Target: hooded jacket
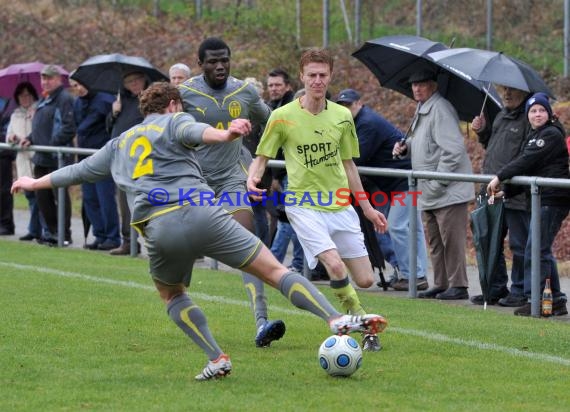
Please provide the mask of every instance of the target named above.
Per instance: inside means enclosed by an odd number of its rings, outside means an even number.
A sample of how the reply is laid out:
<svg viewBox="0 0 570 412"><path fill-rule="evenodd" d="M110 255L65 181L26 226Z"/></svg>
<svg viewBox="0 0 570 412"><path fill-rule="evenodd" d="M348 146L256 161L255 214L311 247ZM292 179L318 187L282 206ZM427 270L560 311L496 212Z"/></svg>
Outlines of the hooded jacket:
<svg viewBox="0 0 570 412"><path fill-rule="evenodd" d="M569 156L565 141L565 132L560 122L550 122L535 130L531 129L525 146L521 154L502 168L497 174L500 181L519 175L523 175L552 178L570 178L570 174L568 165ZM570 202L570 189L551 187L541 187L541 205L546 206L567 206ZM505 194L507 198L510 195L524 190L526 186L514 185L507 185Z"/></svg>

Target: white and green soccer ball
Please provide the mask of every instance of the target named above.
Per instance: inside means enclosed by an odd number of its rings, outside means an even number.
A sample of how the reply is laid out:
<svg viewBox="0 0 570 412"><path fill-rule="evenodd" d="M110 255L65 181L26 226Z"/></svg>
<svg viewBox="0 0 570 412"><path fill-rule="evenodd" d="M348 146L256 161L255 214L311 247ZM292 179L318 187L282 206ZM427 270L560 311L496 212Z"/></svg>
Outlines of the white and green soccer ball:
<svg viewBox="0 0 570 412"><path fill-rule="evenodd" d="M318 351L318 358L320 366L331 376L350 376L359 369L362 363L362 350L356 340L348 335L332 335L324 340Z"/></svg>

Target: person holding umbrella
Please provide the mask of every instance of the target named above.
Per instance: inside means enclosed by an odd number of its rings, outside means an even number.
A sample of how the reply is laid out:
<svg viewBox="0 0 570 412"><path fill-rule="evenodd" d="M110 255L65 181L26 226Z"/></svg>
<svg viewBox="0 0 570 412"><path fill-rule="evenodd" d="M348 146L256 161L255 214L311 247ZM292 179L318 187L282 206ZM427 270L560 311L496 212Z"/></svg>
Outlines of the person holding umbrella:
<svg viewBox="0 0 570 412"><path fill-rule="evenodd" d="M38 98L38 94L32 83L28 82L22 82L17 85L14 94L14 99L17 104L16 108L11 115L7 133L7 142L14 144L22 144L24 139L31 133L32 125L32 120L37 106ZM35 193L26 190L24 194L27 200L30 213L30 217L27 234L18 239L22 241L31 241L35 239L41 239L44 232L47 232L47 228L40 215ZM32 176L33 165L32 160L33 152L26 150L22 150L17 153L16 162L16 168L17 176Z"/></svg>
<svg viewBox="0 0 570 412"><path fill-rule="evenodd" d="M149 86L149 82L143 71L136 71L127 72L123 77L123 85L112 105L112 110L107 116L106 122L107 128L111 130L111 138L117 137L122 133L138 123L142 122L143 117L139 109L139 95ZM131 234L130 225L131 217L125 193L119 190L119 207L121 218L121 226L122 244L118 247L110 250L111 255L130 255ZM140 246L137 244L137 252L140 252Z"/></svg>
<svg viewBox="0 0 570 412"><path fill-rule="evenodd" d="M530 217L525 193L521 193L502 200L504 208L503 214L504 218L498 248L495 252L499 254L496 270L491 274L492 278L488 304L515 307L523 306L526 302L524 295L524 258L530 222ZM496 88L501 96L503 103L503 108L491 125L483 115L477 116L472 120L472 128L477 134L480 142L487 151L482 165L482 174L495 174L503 167L520 154L527 139L530 128L525 111L525 102L530 94L523 90L497 84ZM512 256L511 283L510 292L507 286L508 278L503 246L507 233ZM484 305L484 295L476 295L471 298L472 303L478 305ZM484 196L486 192L486 186L482 186L480 195Z"/></svg>
<svg viewBox="0 0 570 412"><path fill-rule="evenodd" d="M91 225L95 241L84 245L85 249L107 251L119 247L121 243L119 228L119 219L116 199L116 190L114 181L109 177L94 183L86 182L81 185L83 208L87 218ZM77 126L77 145L81 148L99 149L105 145L110 138L110 134L105 124L105 119L111 110L111 106L115 97L109 93L89 91L83 84L74 79L72 74L69 85L77 97L74 103L74 115Z"/></svg>
<svg viewBox="0 0 570 412"><path fill-rule="evenodd" d="M418 206L422 211L428 234L428 241L434 274L434 287L418 293L418 298L434 298L444 300L469 299L465 244L467 237L468 203L474 199L474 187L472 183L455 181L419 180L418 189L421 193ZM413 170L472 174L472 167L464 143L457 112L451 104L438 93L435 71L425 69L412 73L409 79L414 98L418 103L415 116L407 140L396 143L392 152L394 156L411 156Z"/></svg>
<svg viewBox="0 0 570 412"><path fill-rule="evenodd" d="M492 195L500 194L500 182L518 175L526 175L551 178L559 178L570 179L570 174L568 166L569 156L565 141L565 133L564 129L553 113L548 96L544 93L536 93L527 100L525 107L525 112L531 127L522 153L499 170L487 187L487 194ZM541 205L540 215L541 223L541 233L535 237L540 240L540 264L541 290L544 289L546 279L550 277L553 296L553 303L552 314L557 317L568 313L566 305L567 297L560 289L560 284L556 261L552 253L552 245L561 227L562 223L570 211L570 190L562 188L544 187L540 191ZM532 229L530 227L524 255L524 294L527 299L531 297L531 247ZM526 301L523 306L515 310L514 314L520 316L531 316L531 303ZM521 186L506 185L504 192L505 197L510 197L525 187Z"/></svg>

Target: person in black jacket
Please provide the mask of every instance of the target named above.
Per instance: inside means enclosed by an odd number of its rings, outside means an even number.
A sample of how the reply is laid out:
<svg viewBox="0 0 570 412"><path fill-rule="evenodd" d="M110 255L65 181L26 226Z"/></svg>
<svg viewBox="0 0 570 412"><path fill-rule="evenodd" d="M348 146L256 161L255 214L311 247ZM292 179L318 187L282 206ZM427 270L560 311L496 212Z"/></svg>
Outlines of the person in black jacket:
<svg viewBox="0 0 570 412"><path fill-rule="evenodd" d="M116 99L112 104L112 110L107 117L107 128L111 130L111 138L115 138L128 129L137 124L141 123L144 118L139 108L139 94L148 87L149 83L143 72L132 72L125 75L123 79L123 89L118 94ZM131 217L125 193L119 189L118 199L121 221L121 226L122 244L118 247L110 250L111 255L130 255L131 233L131 229L130 225Z"/></svg>
<svg viewBox="0 0 570 412"><path fill-rule="evenodd" d="M504 212L504 219L501 238L498 264L493 276L488 303L492 305L497 304L508 307L519 307L525 305L527 300L524 294L524 257L530 223L530 212L527 206L526 193L521 193L503 200ZM494 175L504 166L520 154L526 142L530 127L525 111L525 103L530 94L525 91L501 85L495 86L502 97L503 107L492 123L486 121L485 116L477 116L473 119L472 128L477 134L479 141L487 151L483 161L481 173ZM510 291L508 285L509 278L505 259L503 245L508 232L509 248L512 254L512 264L510 280ZM484 305L484 296L480 294L471 297L471 303L478 305ZM482 185L479 200L484 203L486 185Z"/></svg>
<svg viewBox="0 0 570 412"><path fill-rule="evenodd" d="M526 144L521 154L502 168L488 185L487 192L491 195L498 193L501 181L520 175L526 175L553 178L570 178L570 174L568 166L569 156L565 142L565 132L562 126L554 116L547 96L542 93L536 93L527 100L526 107L526 113L531 127ZM540 266L541 282L541 290L545 285L546 278L550 277L553 296L553 315L558 316L568 314L566 305L567 297L560 289L560 284L556 261L552 253L552 244L570 210L570 189L543 187L540 194L541 198ZM530 299L531 289L531 245L532 231L530 229L525 251L524 266L524 295ZM531 312L530 301L514 311L515 315L524 316L530 316ZM521 190L522 186L507 185L504 192L506 198L514 195Z"/></svg>
<svg viewBox="0 0 570 412"><path fill-rule="evenodd" d="M121 243L119 228L119 219L116 198L116 190L114 181L110 177L94 183L86 182L81 185L83 209L90 223L95 240L93 243L85 243L84 248L94 250L109 250L119 247ZM98 149L104 146L110 138L110 134L107 129L105 123L107 115L111 112L111 106L115 96L107 93L90 91L83 85L75 80L71 79L70 86L77 96L74 106L74 115L77 126L77 143L80 148Z"/></svg>
<svg viewBox="0 0 570 412"><path fill-rule="evenodd" d="M33 145L50 146L72 146L72 141L76 133L76 127L73 114L74 99L63 86L61 75L57 67L53 65L46 65L41 72L41 84L43 97L39 102L32 123L32 130L30 136L22 142L23 146ZM52 188L36 191L37 204L49 230L50 234L37 241L52 246L57 245L57 194ZM34 177L38 178L57 170L59 166L56 154L44 152L35 152L32 161L34 165ZM65 199L64 245L71 243L71 202L68 190L65 188Z"/></svg>

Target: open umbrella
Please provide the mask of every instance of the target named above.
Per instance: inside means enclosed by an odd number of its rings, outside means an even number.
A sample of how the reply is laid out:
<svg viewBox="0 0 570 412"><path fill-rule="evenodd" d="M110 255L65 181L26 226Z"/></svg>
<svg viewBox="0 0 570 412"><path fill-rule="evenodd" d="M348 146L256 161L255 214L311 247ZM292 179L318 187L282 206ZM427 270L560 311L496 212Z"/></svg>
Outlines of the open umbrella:
<svg viewBox="0 0 570 412"><path fill-rule="evenodd" d="M0 96L6 98L12 99L17 85L22 82L30 82L35 88L39 96L41 93L41 70L45 67L45 63L37 62L30 62L17 64L13 64L0 70ZM61 74L64 85L68 85L68 72L60 66L56 66Z"/></svg>
<svg viewBox="0 0 570 412"><path fill-rule="evenodd" d="M470 219L470 223L473 236L473 241L476 251L476 256L479 274L480 283L485 303L489 301L494 275L498 267L502 240L504 206L502 201L490 204L485 200L478 208L471 212Z"/></svg>
<svg viewBox="0 0 570 412"><path fill-rule="evenodd" d="M469 48L459 48L429 53L428 57L446 69L452 71L463 78L474 79L485 82L490 82L514 88L532 93L539 92L543 92L554 98L553 94L542 78L539 73L526 63L515 58L506 55L500 52Z"/></svg>
<svg viewBox="0 0 570 412"><path fill-rule="evenodd" d="M117 53L115 54L109 54L93 56L82 63L73 73L71 77L91 90L96 91L100 91L115 94L120 90L123 84L123 77L128 74L134 72L141 72L146 75L150 82L159 81L169 81L168 77L152 65L149 61L142 57L136 56L129 56Z"/></svg>
<svg viewBox="0 0 570 412"><path fill-rule="evenodd" d="M365 64L377 78L382 86L394 90L413 99L413 94L408 80L411 74L419 70L430 69L438 73L438 90L456 109L461 120L470 121L476 116L480 114L485 103L485 113L488 119L492 119L501 109L500 99L493 88L489 91L490 97L486 102L485 98L486 94L485 84L477 80L469 80L443 68L427 57L431 53L448 49L445 45L422 37L407 35L396 35L383 37L368 41L358 50L351 55Z"/></svg>

